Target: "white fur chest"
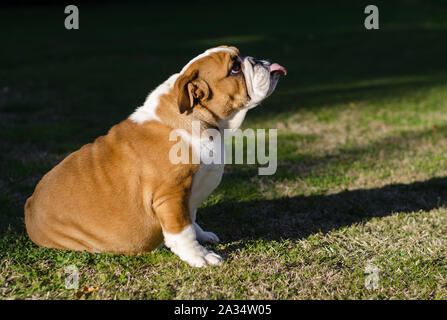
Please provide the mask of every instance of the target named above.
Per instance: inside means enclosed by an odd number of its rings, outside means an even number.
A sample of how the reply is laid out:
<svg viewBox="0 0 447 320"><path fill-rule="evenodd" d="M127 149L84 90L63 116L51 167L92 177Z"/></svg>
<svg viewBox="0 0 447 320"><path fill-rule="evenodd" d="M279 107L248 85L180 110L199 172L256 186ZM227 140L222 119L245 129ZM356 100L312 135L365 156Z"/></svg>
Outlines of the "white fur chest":
<svg viewBox="0 0 447 320"><path fill-rule="evenodd" d="M194 218L195 214L195 210L200 206L203 201L207 199L210 194L216 189L220 182L224 171L224 163L213 163L207 164L201 161L198 171L194 174L189 203L189 207ZM208 141L204 142L202 141L200 145L202 149L209 150L216 148L216 147L213 143ZM198 152L198 147L193 145L194 152ZM224 152L224 148L222 144L221 148L221 152Z"/></svg>
<svg viewBox="0 0 447 320"><path fill-rule="evenodd" d="M196 143L192 141L190 136L187 137L188 141L192 144L193 152L199 155L202 150L216 150L220 147L221 160L222 164L213 163L209 164L206 164L201 161L200 166L193 179L191 195L189 202L189 208L194 222L195 220L196 210L201 204L217 187L220 184L224 170L225 148L225 144L223 138L223 130L221 130L221 135L222 139L220 144L216 144L216 140L211 141L206 139ZM248 109L244 109L235 113L227 119L219 121L219 124L222 129L226 129L230 129L232 132L238 129L244 119Z"/></svg>
<svg viewBox="0 0 447 320"><path fill-rule="evenodd" d="M224 164L205 164L201 163L199 169L194 176L192 185L191 196L189 202L189 207L192 212L199 207L202 202L208 198L208 197L220 183L223 174L224 168Z"/></svg>

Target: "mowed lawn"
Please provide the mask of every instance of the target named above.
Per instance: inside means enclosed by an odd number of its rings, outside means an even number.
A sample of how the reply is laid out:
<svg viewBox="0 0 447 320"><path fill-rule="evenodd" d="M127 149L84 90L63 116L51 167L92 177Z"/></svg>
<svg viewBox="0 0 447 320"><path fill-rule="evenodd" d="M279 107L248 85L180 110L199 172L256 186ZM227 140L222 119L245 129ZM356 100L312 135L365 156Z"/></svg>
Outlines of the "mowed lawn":
<svg viewBox="0 0 447 320"><path fill-rule="evenodd" d="M64 7L60 5L44 7L0 7L0 299L74 299L76 290L65 289L65 268L74 265L80 270L80 286L97 286L98 290L80 299L447 299L447 20L447 4L436 1L374 1L380 11L380 30L366 31L363 25L365 1L300 1L293 4L275 3L274 8L254 4L216 5L209 2L141 5L80 5L80 31L64 30ZM133 256L71 252L36 247L26 236L22 207L41 177L68 154L106 132L142 104L148 92L204 50L221 44L236 45L245 54L277 61L287 68L288 74L279 84L275 93L258 108L249 112L244 128L278 128L278 170L274 176L259 176L255 165L228 165L221 184L199 210L198 221L204 229L215 232L221 239L221 244L207 245L226 259L221 267L191 268L165 247L147 255ZM378 270L377 286L367 286L371 268Z"/></svg>

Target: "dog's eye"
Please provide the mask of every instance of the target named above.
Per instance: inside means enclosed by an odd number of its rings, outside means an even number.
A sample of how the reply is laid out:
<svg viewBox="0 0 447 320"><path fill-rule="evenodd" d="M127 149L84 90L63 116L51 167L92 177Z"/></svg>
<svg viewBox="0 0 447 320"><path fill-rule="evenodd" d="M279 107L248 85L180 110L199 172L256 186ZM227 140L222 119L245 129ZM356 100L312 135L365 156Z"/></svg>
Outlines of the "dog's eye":
<svg viewBox="0 0 447 320"><path fill-rule="evenodd" d="M231 69L231 74L237 74L241 72L241 66L239 61L235 61Z"/></svg>

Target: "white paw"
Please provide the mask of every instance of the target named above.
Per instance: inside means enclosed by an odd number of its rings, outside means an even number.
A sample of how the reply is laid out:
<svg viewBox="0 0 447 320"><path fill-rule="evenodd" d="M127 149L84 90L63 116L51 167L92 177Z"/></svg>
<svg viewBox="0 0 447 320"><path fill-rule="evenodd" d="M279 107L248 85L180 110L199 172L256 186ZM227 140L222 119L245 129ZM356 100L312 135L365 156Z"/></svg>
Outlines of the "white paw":
<svg viewBox="0 0 447 320"><path fill-rule="evenodd" d="M215 253L211 251L204 257L209 265L218 266L219 266L222 264L223 260L223 258Z"/></svg>
<svg viewBox="0 0 447 320"><path fill-rule="evenodd" d="M197 239L201 242L216 243L220 241L217 235L212 232L210 232L202 231L202 232L197 234Z"/></svg>
<svg viewBox="0 0 447 320"><path fill-rule="evenodd" d="M201 228L197 226L198 233L192 225L187 227L181 232L178 234L171 234L164 232L165 243L168 248L191 266L194 267L202 267L206 265L221 265L223 259L218 255L211 251L209 251L198 242L197 239L204 241L212 241L216 242L220 240L218 238L214 233L208 232L204 232Z"/></svg>
<svg viewBox="0 0 447 320"><path fill-rule="evenodd" d="M182 257L182 260L188 263L190 266L195 267L202 267L206 265L219 266L222 264L223 258L215 253L211 251L207 251L207 252L201 254L191 255L186 257Z"/></svg>
<svg viewBox="0 0 447 320"><path fill-rule="evenodd" d="M205 256L200 255L196 255L194 256L190 256L186 258L182 259L183 260L188 263L191 267L196 267L200 268L206 265L206 263Z"/></svg>

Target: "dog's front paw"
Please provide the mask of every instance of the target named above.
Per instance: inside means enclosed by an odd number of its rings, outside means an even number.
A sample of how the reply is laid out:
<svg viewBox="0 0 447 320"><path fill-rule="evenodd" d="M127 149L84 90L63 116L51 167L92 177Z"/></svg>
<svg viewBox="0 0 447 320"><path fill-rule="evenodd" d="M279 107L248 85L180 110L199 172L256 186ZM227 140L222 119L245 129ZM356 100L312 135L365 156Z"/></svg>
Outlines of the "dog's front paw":
<svg viewBox="0 0 447 320"><path fill-rule="evenodd" d="M182 260L188 263L190 266L195 267L203 267L207 265L217 266L221 265L223 260L222 257L211 251L210 251L203 254L186 256L182 257Z"/></svg>
<svg viewBox="0 0 447 320"><path fill-rule="evenodd" d="M195 267L200 268L206 265L207 263L205 256L201 255L195 255L193 256L183 257L183 259L182 260L192 267Z"/></svg>
<svg viewBox="0 0 447 320"><path fill-rule="evenodd" d="M223 258L212 251L210 251L205 257L206 260L209 265L218 266L222 265L223 259Z"/></svg>
<svg viewBox="0 0 447 320"><path fill-rule="evenodd" d="M197 223L194 223L194 227L196 232L196 236L198 241L208 243L215 243L220 242L220 241L217 235L212 232L208 232L203 230Z"/></svg>
<svg viewBox="0 0 447 320"><path fill-rule="evenodd" d="M217 235L212 232L209 232L203 231L197 234L197 238L200 242L211 243L216 243L220 241Z"/></svg>
<svg viewBox="0 0 447 320"><path fill-rule="evenodd" d="M207 241L220 241L215 234L210 232L205 232L198 227L198 231L190 225L178 234L171 234L164 232L165 243L168 248L191 266L194 267L202 267L206 265L221 265L223 259L218 255L211 251L209 251L198 242L197 239L201 239ZM203 237L198 237L199 234Z"/></svg>

